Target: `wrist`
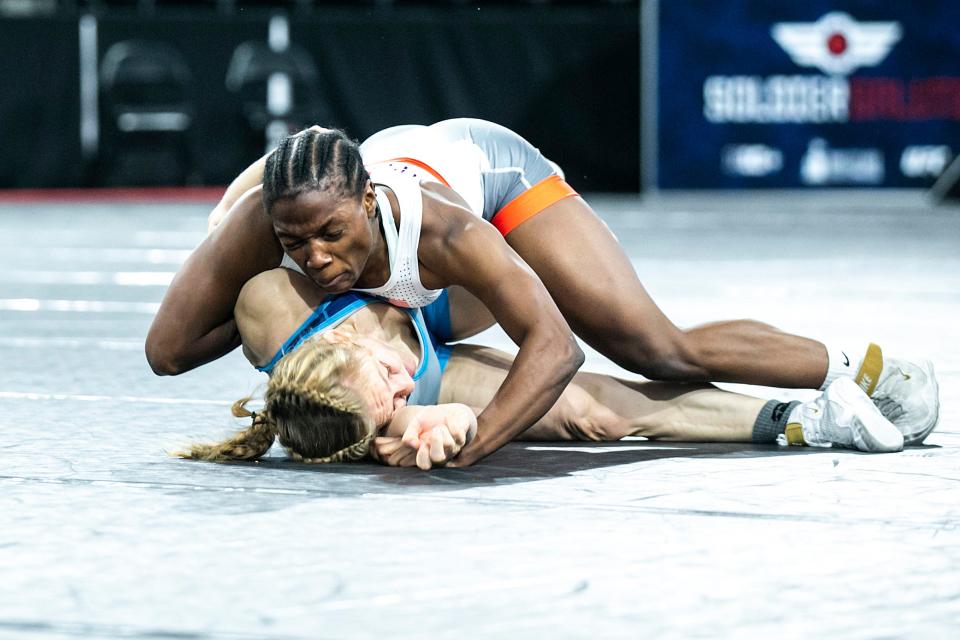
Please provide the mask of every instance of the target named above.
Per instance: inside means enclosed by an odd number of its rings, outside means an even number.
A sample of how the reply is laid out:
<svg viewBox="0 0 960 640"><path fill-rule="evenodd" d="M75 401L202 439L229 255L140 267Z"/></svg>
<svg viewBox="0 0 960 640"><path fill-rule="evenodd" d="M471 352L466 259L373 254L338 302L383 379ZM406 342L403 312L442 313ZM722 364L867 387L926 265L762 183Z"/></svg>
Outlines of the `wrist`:
<svg viewBox="0 0 960 640"><path fill-rule="evenodd" d="M486 456L488 453L479 437L475 437L469 445L463 447L457 456L455 456L447 466L454 467L462 467L471 466Z"/></svg>

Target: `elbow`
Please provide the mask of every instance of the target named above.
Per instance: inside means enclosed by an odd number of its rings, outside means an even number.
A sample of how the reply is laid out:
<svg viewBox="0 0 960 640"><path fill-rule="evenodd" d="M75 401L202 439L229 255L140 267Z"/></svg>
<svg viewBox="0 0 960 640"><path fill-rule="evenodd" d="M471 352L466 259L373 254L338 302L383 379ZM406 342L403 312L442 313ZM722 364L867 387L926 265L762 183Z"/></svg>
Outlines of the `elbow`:
<svg viewBox="0 0 960 640"><path fill-rule="evenodd" d="M153 373L159 376L174 376L184 372L186 369L171 350L164 348L148 338L145 347L145 353L147 361Z"/></svg>

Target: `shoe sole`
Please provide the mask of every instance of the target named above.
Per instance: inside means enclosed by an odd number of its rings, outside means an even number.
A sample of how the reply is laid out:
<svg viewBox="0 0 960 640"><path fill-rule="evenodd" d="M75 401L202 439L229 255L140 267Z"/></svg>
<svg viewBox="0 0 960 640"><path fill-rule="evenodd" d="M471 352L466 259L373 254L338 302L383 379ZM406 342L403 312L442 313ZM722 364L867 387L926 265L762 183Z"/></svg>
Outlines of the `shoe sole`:
<svg viewBox="0 0 960 640"><path fill-rule="evenodd" d="M918 434L904 435L905 444L919 444L937 427L939 420L939 386L936 378L932 361L928 360L922 360L914 363L914 364L924 371L930 384L925 386L924 402L933 407L932 417Z"/></svg>

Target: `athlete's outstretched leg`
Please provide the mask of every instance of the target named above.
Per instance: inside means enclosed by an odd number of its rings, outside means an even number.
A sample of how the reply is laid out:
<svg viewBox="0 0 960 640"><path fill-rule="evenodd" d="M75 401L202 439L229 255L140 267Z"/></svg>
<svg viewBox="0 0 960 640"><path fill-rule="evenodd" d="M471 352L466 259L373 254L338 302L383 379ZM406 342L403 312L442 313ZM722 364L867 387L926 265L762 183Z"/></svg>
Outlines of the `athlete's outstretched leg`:
<svg viewBox="0 0 960 640"><path fill-rule="evenodd" d="M828 447L836 445L871 452L899 451L903 445L903 437L894 425L885 419L863 391L849 378L838 379L819 397L807 403L768 401L718 389L712 385L656 382L632 382L594 373L579 372L547 414L517 438L523 440L556 441L615 441L627 436L642 436L650 439L689 442L749 442L764 444L779 442ZM469 345L456 345L443 376L440 401L466 404L478 411L485 406L509 371L512 360L508 355L494 349Z"/></svg>
<svg viewBox="0 0 960 640"><path fill-rule="evenodd" d="M750 442L754 440L754 428L767 401L718 389L710 384L695 384L627 381L596 373L578 372L558 401L542 419L519 437L524 440L546 440L615 441L627 436L642 436L653 439L694 442ZM494 348L457 344L443 373L439 402L466 404L478 410L485 406L509 371L513 358ZM760 441L774 442L776 434Z"/></svg>
<svg viewBox="0 0 960 640"><path fill-rule="evenodd" d="M819 388L827 374L827 349L821 343L780 331L768 325L747 319L709 324L687 330L678 329L659 309L644 288L619 243L591 208L580 197L569 197L556 202L507 233L506 240L540 276L574 331L593 347L623 367L652 379L679 381L727 381L780 387Z"/></svg>

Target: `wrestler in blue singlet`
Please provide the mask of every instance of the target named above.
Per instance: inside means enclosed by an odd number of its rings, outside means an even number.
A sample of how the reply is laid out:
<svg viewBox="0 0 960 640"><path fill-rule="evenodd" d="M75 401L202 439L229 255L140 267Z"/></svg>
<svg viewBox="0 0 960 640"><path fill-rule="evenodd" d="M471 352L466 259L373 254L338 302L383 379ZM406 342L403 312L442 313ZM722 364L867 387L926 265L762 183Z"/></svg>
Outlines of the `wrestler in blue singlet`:
<svg viewBox="0 0 960 640"><path fill-rule="evenodd" d="M445 290L436 301L421 309L402 309L411 319L421 346L421 357L419 365L413 377L416 387L406 401L412 405L426 405L437 404L442 373L452 350L446 343L451 337L448 294ZM376 303L387 304L382 299L356 292L349 292L338 296L328 296L284 343L271 360L258 370L270 373L280 359L319 332L336 326L354 312L368 305Z"/></svg>

